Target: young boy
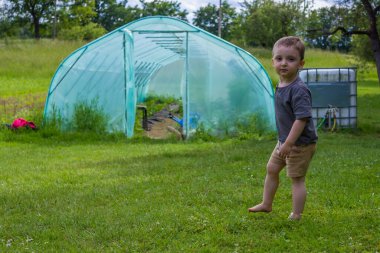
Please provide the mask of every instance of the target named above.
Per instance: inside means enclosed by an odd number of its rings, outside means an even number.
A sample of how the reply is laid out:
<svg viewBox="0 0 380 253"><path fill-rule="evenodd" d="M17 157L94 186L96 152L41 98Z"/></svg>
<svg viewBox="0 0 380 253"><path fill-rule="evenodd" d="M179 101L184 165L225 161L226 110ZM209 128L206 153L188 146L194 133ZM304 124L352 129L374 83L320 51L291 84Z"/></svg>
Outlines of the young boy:
<svg viewBox="0 0 380 253"><path fill-rule="evenodd" d="M303 43L300 38L292 36L282 38L275 43L272 52L272 63L279 77L279 82L276 88L275 95L275 110L276 122L278 133L278 142L272 153L267 165L267 172L264 185L263 199L261 203L253 207L249 208L249 212L271 212L273 200L279 184L279 174L284 167L287 166L287 176L291 178L292 182L292 198L293 206L289 219L294 220L300 220L303 212L306 199L306 193L305 178L307 169L314 154L318 137L312 119L312 108L311 93L307 87L298 76L298 71L304 67L304 54L305 48Z"/></svg>

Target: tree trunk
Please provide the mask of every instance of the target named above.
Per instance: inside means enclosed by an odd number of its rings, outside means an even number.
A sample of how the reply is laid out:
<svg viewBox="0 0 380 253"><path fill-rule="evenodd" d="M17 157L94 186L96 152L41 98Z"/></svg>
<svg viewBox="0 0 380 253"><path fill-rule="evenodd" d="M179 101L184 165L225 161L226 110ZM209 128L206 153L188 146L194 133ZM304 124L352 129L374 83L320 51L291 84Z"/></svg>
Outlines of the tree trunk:
<svg viewBox="0 0 380 253"><path fill-rule="evenodd" d="M361 0L362 3L368 15L370 26L368 32L370 32L366 35L368 35L371 42L371 45L375 59L379 83L380 85L380 39L379 34L377 28L377 15L379 6L374 8L370 2L371 1L365 0Z"/></svg>
<svg viewBox="0 0 380 253"><path fill-rule="evenodd" d="M34 31L35 39L40 39L40 26L39 19L35 17L33 17Z"/></svg>
<svg viewBox="0 0 380 253"><path fill-rule="evenodd" d="M379 83L380 86L380 40L378 34L376 35L378 36L370 36L370 39L375 59L377 72Z"/></svg>

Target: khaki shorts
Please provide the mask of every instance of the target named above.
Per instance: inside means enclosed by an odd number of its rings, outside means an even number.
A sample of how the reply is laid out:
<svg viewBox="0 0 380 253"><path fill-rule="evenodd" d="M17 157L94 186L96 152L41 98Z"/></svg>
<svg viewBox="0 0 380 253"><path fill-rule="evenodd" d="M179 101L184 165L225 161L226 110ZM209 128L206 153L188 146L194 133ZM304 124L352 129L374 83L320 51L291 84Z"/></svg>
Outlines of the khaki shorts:
<svg viewBox="0 0 380 253"><path fill-rule="evenodd" d="M278 151L281 144L278 142L269 159L268 164L273 164L278 166L282 168L286 166L287 168L287 177L300 177L305 176L310 163L314 154L316 150L316 144L312 144L299 146L293 146L290 154L284 159L279 156Z"/></svg>

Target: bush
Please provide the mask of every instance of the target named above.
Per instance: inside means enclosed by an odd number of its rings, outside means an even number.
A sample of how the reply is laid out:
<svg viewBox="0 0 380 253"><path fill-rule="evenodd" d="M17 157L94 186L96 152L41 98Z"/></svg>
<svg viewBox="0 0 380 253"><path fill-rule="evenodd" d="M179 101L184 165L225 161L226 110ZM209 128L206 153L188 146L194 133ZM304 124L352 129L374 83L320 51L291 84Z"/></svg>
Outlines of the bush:
<svg viewBox="0 0 380 253"><path fill-rule="evenodd" d="M75 103L74 109L74 113L72 121L68 123L74 131L81 132L93 132L98 134L102 134L106 133L108 122L108 117L98 105L98 101L99 100L95 99L88 103L86 101Z"/></svg>
<svg viewBox="0 0 380 253"><path fill-rule="evenodd" d="M90 41L95 39L105 34L106 30L102 27L100 25L93 23L91 23L85 26L74 26L69 29L64 29L59 32L58 37L59 39L68 40L79 40Z"/></svg>

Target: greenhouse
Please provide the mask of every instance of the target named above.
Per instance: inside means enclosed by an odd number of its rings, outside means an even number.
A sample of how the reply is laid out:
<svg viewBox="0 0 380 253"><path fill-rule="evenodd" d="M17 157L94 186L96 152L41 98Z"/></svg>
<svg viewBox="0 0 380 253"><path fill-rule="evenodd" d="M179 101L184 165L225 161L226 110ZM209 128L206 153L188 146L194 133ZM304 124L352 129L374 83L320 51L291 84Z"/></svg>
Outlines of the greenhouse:
<svg viewBox="0 0 380 253"><path fill-rule="evenodd" d="M243 124L259 124L269 130L275 130L273 89L270 78L259 61L246 51L222 39L179 19L160 16L154 16L140 19L125 25L76 50L63 61L56 71L49 88L44 114L45 119L58 116L68 121L72 118L77 105L83 103L91 104L95 101L97 106L107 117L107 127L109 132L123 132L129 137L133 137L139 107L150 96L176 97L181 104L181 130L187 138L200 127L215 135L223 134L234 131Z"/></svg>

